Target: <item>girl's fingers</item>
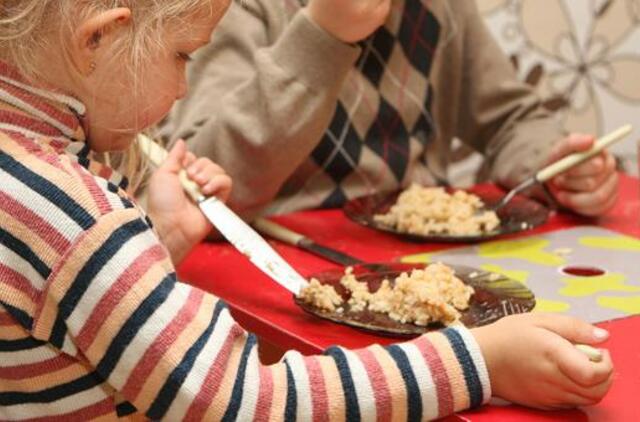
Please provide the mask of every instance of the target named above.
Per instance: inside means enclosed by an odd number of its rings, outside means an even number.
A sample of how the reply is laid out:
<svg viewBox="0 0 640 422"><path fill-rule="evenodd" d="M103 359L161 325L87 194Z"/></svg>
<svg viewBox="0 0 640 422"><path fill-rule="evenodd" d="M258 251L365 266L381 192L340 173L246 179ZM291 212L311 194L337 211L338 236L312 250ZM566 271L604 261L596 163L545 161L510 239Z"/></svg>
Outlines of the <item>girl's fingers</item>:
<svg viewBox="0 0 640 422"><path fill-rule="evenodd" d="M534 314L521 314L526 318L530 318L533 324L538 327L546 329L555 333L563 338L572 342L572 343L587 344L591 345L601 343L607 339L609 335L607 331L597 327L580 319L565 315L559 315L547 313L538 313Z"/></svg>
<svg viewBox="0 0 640 422"><path fill-rule="evenodd" d="M603 399L610 389L614 381L614 376L612 375L599 384L591 387L574 386L572 393L578 396L582 397L590 402L589 404L592 405L597 403Z"/></svg>
<svg viewBox="0 0 640 422"><path fill-rule="evenodd" d="M183 168L182 163L186 153L186 146L182 140L178 140L171 149L168 154L166 159L158 169L161 171L165 171L178 174L177 173Z"/></svg>
<svg viewBox="0 0 640 422"><path fill-rule="evenodd" d="M231 191L232 183L231 178L226 175L217 175L203 186L202 185L201 189L204 195L210 196L214 195L223 201L227 200Z"/></svg>
<svg viewBox="0 0 640 422"><path fill-rule="evenodd" d="M196 161L196 157L192 152L188 151L187 152L183 161L183 166L184 168L188 168L190 166Z"/></svg>
<svg viewBox="0 0 640 422"><path fill-rule="evenodd" d="M602 350L603 359L599 362L591 362L588 357L577 349L571 343L567 342L565 346L558 350L557 362L559 370L575 384L572 391L587 395L592 388L601 385L606 382L611 378L613 371L613 365L608 351Z"/></svg>
<svg viewBox="0 0 640 422"><path fill-rule="evenodd" d="M200 157L196 159L187 169L187 174L190 176L194 176L198 174L204 174L210 177L216 174L224 174L225 172L222 168L207 158Z"/></svg>

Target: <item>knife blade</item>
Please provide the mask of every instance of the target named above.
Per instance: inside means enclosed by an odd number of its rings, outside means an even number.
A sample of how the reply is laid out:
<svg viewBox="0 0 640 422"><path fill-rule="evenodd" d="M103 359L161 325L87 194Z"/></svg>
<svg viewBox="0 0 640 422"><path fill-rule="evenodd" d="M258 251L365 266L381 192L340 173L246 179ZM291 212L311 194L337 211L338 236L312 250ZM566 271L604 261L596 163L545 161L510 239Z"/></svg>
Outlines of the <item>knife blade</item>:
<svg viewBox="0 0 640 422"><path fill-rule="evenodd" d="M254 227L262 233L276 239L310 252L316 255L343 266L351 266L365 263L365 262L326 246L317 243L311 239L301 234L295 232L270 220L259 218L253 222Z"/></svg>
<svg viewBox="0 0 640 422"><path fill-rule="evenodd" d="M297 296L302 288L307 285L307 281L296 271L249 225L245 222L216 197L205 197L195 183L189 179L184 169L179 175L182 186L189 196L196 202L203 213L209 220L232 245L245 256L258 268L283 287ZM166 150L145 135L139 135L138 140L141 150L155 166L160 166L168 154Z"/></svg>

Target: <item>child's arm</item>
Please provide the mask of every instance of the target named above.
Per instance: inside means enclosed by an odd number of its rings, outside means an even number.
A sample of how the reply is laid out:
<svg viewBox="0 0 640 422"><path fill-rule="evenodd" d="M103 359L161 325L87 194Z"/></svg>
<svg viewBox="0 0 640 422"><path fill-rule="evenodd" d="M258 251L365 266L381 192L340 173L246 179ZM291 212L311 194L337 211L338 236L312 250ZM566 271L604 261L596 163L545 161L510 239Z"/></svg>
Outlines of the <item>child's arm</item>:
<svg viewBox="0 0 640 422"><path fill-rule="evenodd" d="M329 413L341 419L357 415L369 420L378 412L387 420L402 420L410 416L433 418L485 402L491 396L487 372L477 344L467 329L455 329L429 335L411 343L385 348L376 346L356 352L333 348L324 356L305 358L296 353L289 353L284 362L267 368L259 363L254 337L246 333L231 317L225 305L215 297L176 281L171 260L135 208L113 212L101 218L69 251L64 262L50 279L45 305L36 324L39 338L51 338L54 346L61 347L64 338L70 338L102 378L140 411L153 419L221 420L225 415L231 419L248 420L257 417L310 419L313 414Z"/></svg>
<svg viewBox="0 0 640 422"><path fill-rule="evenodd" d="M523 403L547 408L591 403L600 399L610 385L611 365L608 357L600 364L593 364L553 330L576 342L596 343L591 326L564 319L555 320L542 316L512 317L490 327L471 332L458 327L430 334L411 342L384 348L376 345L356 352L337 348L328 350L325 356L305 357L291 351L282 363L267 367L259 363L255 340L232 319L225 305L213 296L177 281L170 259L136 209L114 211L100 218L87 233L75 242L49 280L47 295L34 325L38 338L48 338L57 348L68 337L103 379L149 418L207 420L267 418L308 420L314 415L330 414L346 420L374 420L379 414L382 420L431 419L486 402L490 395L488 371L499 394ZM544 388L535 393L540 382Z"/></svg>

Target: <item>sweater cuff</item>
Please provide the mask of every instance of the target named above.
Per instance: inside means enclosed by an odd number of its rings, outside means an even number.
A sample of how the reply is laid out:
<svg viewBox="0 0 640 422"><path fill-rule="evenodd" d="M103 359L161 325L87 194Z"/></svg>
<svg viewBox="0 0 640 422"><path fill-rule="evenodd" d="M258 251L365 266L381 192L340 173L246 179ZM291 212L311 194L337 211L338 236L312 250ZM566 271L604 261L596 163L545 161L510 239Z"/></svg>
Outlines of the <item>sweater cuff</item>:
<svg viewBox="0 0 640 422"><path fill-rule="evenodd" d="M491 386L487 367L478 344L469 330L462 326L446 328L439 333L443 338L435 342L448 378L453 400L453 411L456 412L477 407L488 402L491 397Z"/></svg>
<svg viewBox="0 0 640 422"><path fill-rule="evenodd" d="M310 20L303 11L299 11L294 17L287 27L285 32L274 46L273 55L273 60L280 66L291 70L298 80L313 90L323 90L331 86L341 83L357 61L361 50L358 46L346 44L325 31Z"/></svg>

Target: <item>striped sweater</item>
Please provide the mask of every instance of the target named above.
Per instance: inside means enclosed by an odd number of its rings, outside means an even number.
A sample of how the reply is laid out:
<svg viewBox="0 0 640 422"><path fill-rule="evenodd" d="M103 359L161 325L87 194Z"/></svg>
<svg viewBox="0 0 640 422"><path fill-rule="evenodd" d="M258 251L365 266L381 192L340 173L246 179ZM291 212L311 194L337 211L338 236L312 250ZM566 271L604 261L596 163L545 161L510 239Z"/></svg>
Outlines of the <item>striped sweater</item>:
<svg viewBox="0 0 640 422"><path fill-rule="evenodd" d="M82 129L83 106L72 99L32 88L5 64L0 64L0 420L112 420L117 418L165 420L314 420L429 420L484 403L491 396L488 375L480 350L469 331L458 327L427 335L410 342L389 347L373 346L356 352L333 346L322 355L306 357L292 350L280 363L266 367L259 362L255 337L242 329L232 318L225 304L214 296L178 281L167 250L163 247L144 214L125 192L126 179L93 159Z"/></svg>

